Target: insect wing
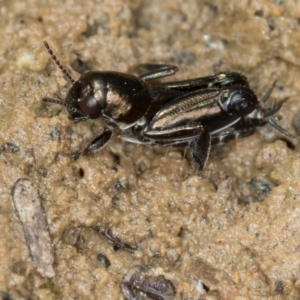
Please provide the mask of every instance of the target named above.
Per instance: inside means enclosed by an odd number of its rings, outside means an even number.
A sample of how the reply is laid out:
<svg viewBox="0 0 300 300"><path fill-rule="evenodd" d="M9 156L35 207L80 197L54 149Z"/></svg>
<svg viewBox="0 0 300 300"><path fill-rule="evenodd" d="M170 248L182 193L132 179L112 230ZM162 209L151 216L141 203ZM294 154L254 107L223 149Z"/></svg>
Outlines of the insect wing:
<svg viewBox="0 0 300 300"><path fill-rule="evenodd" d="M223 90L217 89L205 89L194 92L188 93L184 95L178 97L167 104L160 109L155 115L149 125L148 130L159 130L166 129L172 127L180 126L184 124L196 121L200 122L201 120L216 114L220 113L220 109L218 105L219 97Z"/></svg>

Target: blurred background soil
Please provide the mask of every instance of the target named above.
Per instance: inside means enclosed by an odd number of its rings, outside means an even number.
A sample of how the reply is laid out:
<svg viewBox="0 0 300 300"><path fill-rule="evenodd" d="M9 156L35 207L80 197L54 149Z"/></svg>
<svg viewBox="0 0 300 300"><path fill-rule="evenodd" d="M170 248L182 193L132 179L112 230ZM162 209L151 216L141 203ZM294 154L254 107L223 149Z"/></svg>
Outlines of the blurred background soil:
<svg viewBox="0 0 300 300"><path fill-rule="evenodd" d="M65 96L71 85L52 61L42 43L46 39L62 63L76 80L84 70L111 70L136 73L138 64L148 62L176 64L180 70L172 79L184 79L208 75L223 70L233 70L246 74L259 99L277 79L269 105L286 97L291 97L277 115L279 124L297 137L300 133L300 1L237 1L172 0L92 1L69 0L63 1L30 0L26 1L0 0L0 255L0 298L5 299L125 299L120 286L123 277L135 266L147 266L156 274L161 274L174 285L176 295L167 299L300 299L300 161L298 139L287 139L269 126L262 127L252 136L215 148L204 171L218 186L217 192L208 180L196 176L189 152L184 149L140 146L123 142L115 136L101 152L74 160L71 156L103 130L103 120L92 120L76 124L69 120L66 108L41 102L43 97ZM55 255L55 277L48 278L39 273L29 254L21 223L12 203L11 190L18 178L28 178L39 191L47 220Z"/></svg>

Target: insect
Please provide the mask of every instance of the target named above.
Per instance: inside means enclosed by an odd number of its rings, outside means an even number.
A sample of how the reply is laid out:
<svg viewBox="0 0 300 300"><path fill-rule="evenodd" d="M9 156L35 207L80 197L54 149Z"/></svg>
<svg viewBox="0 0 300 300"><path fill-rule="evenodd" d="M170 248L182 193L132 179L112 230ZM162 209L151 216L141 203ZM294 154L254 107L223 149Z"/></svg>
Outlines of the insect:
<svg viewBox="0 0 300 300"><path fill-rule="evenodd" d="M152 81L157 79L175 74L179 70L176 66L164 64L144 64L140 66L147 71L144 75L136 76L125 73L110 71L87 71L76 82L71 76L56 57L45 40L44 44L53 60L72 84L65 100L45 98L42 100L65 106L74 122L78 122L90 119L104 118L106 123L103 133L95 138L85 149L82 153L89 153L101 148L109 141L113 133L118 133L122 140L139 144L173 146L187 146L191 148L195 168L199 177L208 159L212 145L222 142L251 135L257 126L262 126L268 123L280 132L288 137L293 137L290 133L278 125L272 117L287 99L274 104L271 108L264 108L264 104L267 100L275 86L275 82L259 102L250 86L246 77L236 72L221 72L214 75L179 81L160 83Z"/></svg>

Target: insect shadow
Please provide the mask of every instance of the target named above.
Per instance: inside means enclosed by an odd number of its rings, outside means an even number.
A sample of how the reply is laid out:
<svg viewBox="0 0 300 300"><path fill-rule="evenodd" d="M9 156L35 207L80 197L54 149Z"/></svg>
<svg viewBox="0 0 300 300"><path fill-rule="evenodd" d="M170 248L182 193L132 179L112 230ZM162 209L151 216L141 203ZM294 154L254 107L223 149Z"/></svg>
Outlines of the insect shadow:
<svg viewBox="0 0 300 300"><path fill-rule="evenodd" d="M287 98L275 103L269 108L265 108L264 104L269 97L275 86L275 81L260 101L250 87L247 78L239 73L228 71L218 73L214 75L179 81L173 81L162 83L152 80L173 75L179 70L176 66L165 64L143 64L139 66L147 72L140 76L112 71L87 71L76 82L61 64L45 40L44 44L53 60L63 73L70 81L72 85L64 101L58 98L44 98L43 101L59 104L67 108L71 119L75 122L91 119L104 118L106 122L103 132L92 141L80 154L93 152L103 147L116 131L122 140L138 144L188 147L192 148L192 157L197 174L202 177L201 172L207 161L211 150L211 146L238 138L246 137L254 133L255 129L268 123L277 130L288 137L293 137L290 133L281 127L272 117L281 107Z"/></svg>

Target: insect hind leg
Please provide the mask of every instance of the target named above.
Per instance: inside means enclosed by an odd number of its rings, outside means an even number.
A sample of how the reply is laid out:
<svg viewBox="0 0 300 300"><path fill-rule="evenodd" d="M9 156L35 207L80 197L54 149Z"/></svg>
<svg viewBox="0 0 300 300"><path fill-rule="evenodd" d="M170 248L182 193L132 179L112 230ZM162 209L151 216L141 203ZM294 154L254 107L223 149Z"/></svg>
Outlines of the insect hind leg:
<svg viewBox="0 0 300 300"><path fill-rule="evenodd" d="M201 172L205 165L208 159L210 153L211 147L211 137L210 133L206 130L207 131L204 131L194 140L193 145L193 153L192 153L194 164L196 171L199 176L201 175Z"/></svg>
<svg viewBox="0 0 300 300"><path fill-rule="evenodd" d="M198 176L207 180L212 184L215 190L217 190L217 186L215 182L210 178L202 174L202 170L204 167L208 159L210 153L211 147L211 137L210 132L206 130L197 137L192 144L193 147L192 154L194 165Z"/></svg>
<svg viewBox="0 0 300 300"><path fill-rule="evenodd" d="M251 135L255 132L255 125L252 121L252 120L248 118L243 118L245 119L242 119L232 127L228 128L225 130L211 136L211 142L212 146L214 146L238 139L247 137Z"/></svg>

